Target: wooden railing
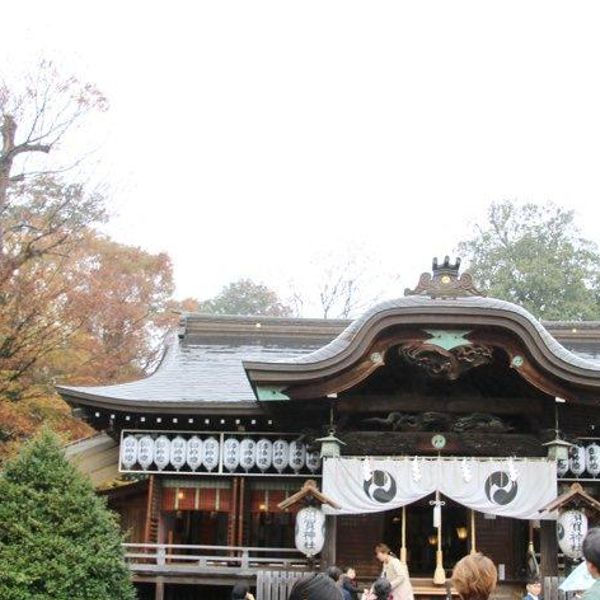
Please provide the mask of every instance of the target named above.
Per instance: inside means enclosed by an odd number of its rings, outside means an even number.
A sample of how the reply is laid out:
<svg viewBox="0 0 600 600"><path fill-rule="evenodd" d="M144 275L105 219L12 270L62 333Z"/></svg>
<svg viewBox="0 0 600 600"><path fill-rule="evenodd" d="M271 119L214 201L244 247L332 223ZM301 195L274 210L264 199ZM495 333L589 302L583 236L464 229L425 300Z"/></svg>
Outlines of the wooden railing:
<svg viewBox="0 0 600 600"><path fill-rule="evenodd" d="M270 548L169 544L124 543L125 557L132 571L140 573L154 573L219 574L234 573L251 575L261 570L309 571L318 568L318 564L311 565L306 557L294 548Z"/></svg>

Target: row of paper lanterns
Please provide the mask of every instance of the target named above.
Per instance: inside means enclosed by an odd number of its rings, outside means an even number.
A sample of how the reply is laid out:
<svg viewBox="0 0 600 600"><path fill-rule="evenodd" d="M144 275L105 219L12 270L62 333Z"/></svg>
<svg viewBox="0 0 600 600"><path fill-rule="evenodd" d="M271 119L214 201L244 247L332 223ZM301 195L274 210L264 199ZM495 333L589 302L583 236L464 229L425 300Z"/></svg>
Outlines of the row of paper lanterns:
<svg viewBox="0 0 600 600"><path fill-rule="evenodd" d="M579 445L569 448L569 460L559 460L557 464L557 473L559 477L563 477L569 472L577 478L586 473L593 477L600 475L600 444L593 443L586 446Z"/></svg>
<svg viewBox="0 0 600 600"><path fill-rule="evenodd" d="M218 468L221 460L221 443L213 436L203 439L195 435L186 439L181 434L171 439L164 434L154 438L149 435L126 435L121 442L121 465L128 470L138 464L142 470L147 470L154 464L159 471L166 470L170 465L176 472L186 467L194 471L202 468L210 473ZM305 468L314 473L320 469L320 457L318 451L308 452L305 445L297 441L289 442L283 439L272 441L264 437L257 441L248 437L241 439L229 437L224 439L222 451L222 463L225 470L231 472L241 469L248 472L256 468L263 473L273 468L280 474L289 469L297 473Z"/></svg>

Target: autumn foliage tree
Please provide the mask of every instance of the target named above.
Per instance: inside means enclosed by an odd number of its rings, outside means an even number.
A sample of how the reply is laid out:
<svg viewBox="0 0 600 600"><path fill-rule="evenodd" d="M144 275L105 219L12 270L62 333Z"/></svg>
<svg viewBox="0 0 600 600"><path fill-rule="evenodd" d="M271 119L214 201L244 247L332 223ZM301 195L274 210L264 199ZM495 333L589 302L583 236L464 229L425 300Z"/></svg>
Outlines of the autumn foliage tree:
<svg viewBox="0 0 600 600"><path fill-rule="evenodd" d="M46 423L70 436L79 437L87 432L86 426L72 417L67 407L53 391L55 381L78 383L118 382L140 376L154 360L164 332L176 317L169 312L167 303L172 292L172 269L167 255L155 255L114 242L96 232L94 227L106 219L103 196L86 186L75 167L86 155L76 144L74 134L92 113L105 111L108 103L94 86L72 77L64 77L52 63L42 62L34 72L23 75L15 85L0 78L0 439L0 453Z"/></svg>

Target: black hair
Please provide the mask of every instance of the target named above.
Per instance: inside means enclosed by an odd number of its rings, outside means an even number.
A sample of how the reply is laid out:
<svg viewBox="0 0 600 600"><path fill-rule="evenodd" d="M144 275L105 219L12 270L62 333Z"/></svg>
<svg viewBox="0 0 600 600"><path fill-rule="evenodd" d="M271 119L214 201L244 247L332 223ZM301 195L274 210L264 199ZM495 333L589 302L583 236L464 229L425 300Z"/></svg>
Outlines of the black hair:
<svg viewBox="0 0 600 600"><path fill-rule="evenodd" d="M326 571L326 575L330 578L335 582L339 582L338 581L342 575L342 572L340 568L336 566L329 566Z"/></svg>
<svg viewBox="0 0 600 600"><path fill-rule="evenodd" d="M375 581L372 588L377 600L387 600L391 592L391 584L386 578L380 578Z"/></svg>
<svg viewBox="0 0 600 600"><path fill-rule="evenodd" d="M354 567L350 566L346 566L343 568L343 572L344 574L348 572L350 569L354 569Z"/></svg>
<svg viewBox="0 0 600 600"><path fill-rule="evenodd" d="M232 600L244 600L246 597L249 590L248 585L242 583L238 583L233 587L231 596Z"/></svg>
<svg viewBox="0 0 600 600"><path fill-rule="evenodd" d="M583 542L582 548L584 557L587 561L596 567L600 571L600 527L596 527L589 530Z"/></svg>
<svg viewBox="0 0 600 600"><path fill-rule="evenodd" d="M530 577L527 581L527 585L530 585L541 584L541 579L538 575Z"/></svg>
<svg viewBox="0 0 600 600"><path fill-rule="evenodd" d="M342 600L342 593L340 589L329 576L320 573L310 575L297 580L293 586L287 600Z"/></svg>

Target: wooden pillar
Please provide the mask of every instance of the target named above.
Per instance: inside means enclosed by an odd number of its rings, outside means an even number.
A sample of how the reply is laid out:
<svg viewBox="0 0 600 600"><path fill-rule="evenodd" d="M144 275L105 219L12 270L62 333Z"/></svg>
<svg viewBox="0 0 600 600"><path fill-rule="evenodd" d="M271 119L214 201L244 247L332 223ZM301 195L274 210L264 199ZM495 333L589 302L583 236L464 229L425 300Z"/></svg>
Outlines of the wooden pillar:
<svg viewBox="0 0 600 600"><path fill-rule="evenodd" d="M556 522L549 520L542 520L540 523L540 555L541 553L540 567L541 575L545 577L558 576L558 546L556 526Z"/></svg>
<svg viewBox="0 0 600 600"><path fill-rule="evenodd" d="M337 517L333 515L326 515L325 543L321 555L321 570L328 567L336 564L337 556L336 557L337 529Z"/></svg>
<svg viewBox="0 0 600 600"><path fill-rule="evenodd" d="M237 541L237 527L238 505L238 478L233 476L232 482L231 505L228 520L228 529L227 546L235 546Z"/></svg>
<svg viewBox="0 0 600 600"><path fill-rule="evenodd" d="M238 507L238 528L236 546L243 546L244 519L245 509L245 478L241 477L239 480Z"/></svg>
<svg viewBox="0 0 600 600"><path fill-rule="evenodd" d="M164 589L164 578L160 576L159 575L156 579L155 600L164 600L165 595L164 594L165 590Z"/></svg>

